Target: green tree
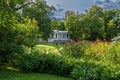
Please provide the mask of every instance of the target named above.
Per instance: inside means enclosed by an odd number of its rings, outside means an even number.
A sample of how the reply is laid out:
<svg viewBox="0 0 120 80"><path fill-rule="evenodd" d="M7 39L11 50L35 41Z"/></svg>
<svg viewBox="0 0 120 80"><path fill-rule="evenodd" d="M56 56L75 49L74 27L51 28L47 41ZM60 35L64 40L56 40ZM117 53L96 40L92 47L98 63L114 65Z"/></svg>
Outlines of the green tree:
<svg viewBox="0 0 120 80"><path fill-rule="evenodd" d="M120 29L119 28L119 14L118 14L120 11L120 10L113 9L111 10L105 10L104 13L103 17L105 28L104 29L105 39L110 40L114 37L117 36L118 33Z"/></svg>
<svg viewBox="0 0 120 80"><path fill-rule="evenodd" d="M33 38L34 40L36 36L34 35L37 35L38 31L37 22L33 19L34 20L27 19L29 18L23 19L20 23L18 19L18 18L17 14L18 16L17 10L22 8L19 8L23 6L24 5L25 1L26 0L20 0L22 1L16 0L1 0L0 5L0 60L2 60L2 63L7 61L8 59L8 57L12 56L19 53L23 53L23 45L26 46L33 46L28 44L30 43L28 42L33 42ZM17 7L15 6L20 5L19 7Z"/></svg>
<svg viewBox="0 0 120 80"><path fill-rule="evenodd" d="M52 30L65 30L64 24L65 23L60 20L52 20L51 23Z"/></svg>
<svg viewBox="0 0 120 80"><path fill-rule="evenodd" d="M35 2L35 3L29 6L27 6L24 8L23 9L23 16L26 17L28 16L29 18L34 19L32 18L36 19L37 23L38 21L39 31L42 36L40 36L44 39L47 39L49 35L49 34L51 31L51 25L50 27L51 21L49 17L49 14L52 9L55 9L53 7L49 7L44 0L34 0Z"/></svg>
<svg viewBox="0 0 120 80"><path fill-rule="evenodd" d="M82 21L82 19L80 15L79 14L71 13L67 15L64 23L65 25L66 30L68 30L72 39L77 40L81 39L82 35L81 37L82 33L82 29L83 31L82 24L81 19Z"/></svg>
<svg viewBox="0 0 120 80"><path fill-rule="evenodd" d="M83 35L85 39L93 40L97 40L95 39L98 38L103 39L104 35L103 36L104 28L104 23L103 19L98 17L99 16L93 15L88 14L84 16L82 22L83 20Z"/></svg>
<svg viewBox="0 0 120 80"><path fill-rule="evenodd" d="M100 7L96 6L92 6L88 12L88 14L95 15L99 17L102 17L103 15L103 9Z"/></svg>
<svg viewBox="0 0 120 80"><path fill-rule="evenodd" d="M76 14L70 11L71 12L67 12L66 17L65 23L65 27L70 33L72 38L76 40L83 39L96 40L96 38L98 38L103 39L104 37L104 21L102 17L103 16L103 12L102 8L96 6L92 6L92 8L85 14L78 14L78 13Z"/></svg>
<svg viewBox="0 0 120 80"><path fill-rule="evenodd" d="M103 39L104 37L104 21L102 17L103 17L103 9L97 6L92 6L90 9L83 18L83 24L84 22L83 26L84 30L83 35L86 39L92 40L96 40L96 38L98 38Z"/></svg>

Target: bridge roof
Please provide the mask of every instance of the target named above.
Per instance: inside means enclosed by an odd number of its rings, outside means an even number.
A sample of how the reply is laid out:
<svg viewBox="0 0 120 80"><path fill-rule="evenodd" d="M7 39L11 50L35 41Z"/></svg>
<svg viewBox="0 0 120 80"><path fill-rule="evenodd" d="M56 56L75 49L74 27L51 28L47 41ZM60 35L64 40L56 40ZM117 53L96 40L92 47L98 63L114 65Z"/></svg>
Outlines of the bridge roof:
<svg viewBox="0 0 120 80"><path fill-rule="evenodd" d="M53 33L68 33L68 31L63 31L57 30L53 30Z"/></svg>

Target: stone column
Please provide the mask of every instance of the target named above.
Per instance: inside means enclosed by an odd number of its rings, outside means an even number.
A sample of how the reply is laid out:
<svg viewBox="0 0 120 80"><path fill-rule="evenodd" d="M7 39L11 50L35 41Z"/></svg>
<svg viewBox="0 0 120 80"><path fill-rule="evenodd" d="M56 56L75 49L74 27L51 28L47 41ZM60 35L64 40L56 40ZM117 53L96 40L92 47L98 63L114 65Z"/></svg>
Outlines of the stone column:
<svg viewBox="0 0 120 80"><path fill-rule="evenodd" d="M61 40L61 34L60 32L59 37Z"/></svg>
<svg viewBox="0 0 120 80"><path fill-rule="evenodd" d="M64 33L64 37L66 40L66 33Z"/></svg>
<svg viewBox="0 0 120 80"><path fill-rule="evenodd" d="M59 34L59 40L60 38L60 32Z"/></svg>
<svg viewBox="0 0 120 80"><path fill-rule="evenodd" d="M55 40L57 37L57 33L55 31L54 36Z"/></svg>
<svg viewBox="0 0 120 80"><path fill-rule="evenodd" d="M65 39L67 39L67 33L65 33Z"/></svg>
<svg viewBox="0 0 120 80"><path fill-rule="evenodd" d="M62 32L61 34L61 40L62 38Z"/></svg>
<svg viewBox="0 0 120 80"><path fill-rule="evenodd" d="M53 38L57 37L56 36L55 32L54 34L53 32Z"/></svg>
<svg viewBox="0 0 120 80"><path fill-rule="evenodd" d="M64 34L62 34L62 38L64 38Z"/></svg>
<svg viewBox="0 0 120 80"><path fill-rule="evenodd" d="M59 33L57 33L57 37L59 40Z"/></svg>

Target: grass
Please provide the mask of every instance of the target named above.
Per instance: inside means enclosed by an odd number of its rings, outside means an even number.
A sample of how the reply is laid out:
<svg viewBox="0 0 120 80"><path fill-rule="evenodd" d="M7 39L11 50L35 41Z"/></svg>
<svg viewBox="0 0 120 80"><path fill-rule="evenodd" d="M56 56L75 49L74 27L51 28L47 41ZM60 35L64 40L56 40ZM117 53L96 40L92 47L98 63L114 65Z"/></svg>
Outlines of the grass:
<svg viewBox="0 0 120 80"><path fill-rule="evenodd" d="M67 78L59 76L58 76L47 74L33 73L26 73L18 72L7 70L0 70L0 80L73 80L68 78Z"/></svg>
<svg viewBox="0 0 120 80"><path fill-rule="evenodd" d="M40 51L38 52L42 53L40 52L45 53L43 52L48 53L58 54L59 53L59 49L63 49L63 46L52 44L39 44L35 46L34 49L36 51Z"/></svg>
<svg viewBox="0 0 120 80"><path fill-rule="evenodd" d="M40 44L35 46L36 48L47 49L55 49L55 47L50 45L46 45Z"/></svg>

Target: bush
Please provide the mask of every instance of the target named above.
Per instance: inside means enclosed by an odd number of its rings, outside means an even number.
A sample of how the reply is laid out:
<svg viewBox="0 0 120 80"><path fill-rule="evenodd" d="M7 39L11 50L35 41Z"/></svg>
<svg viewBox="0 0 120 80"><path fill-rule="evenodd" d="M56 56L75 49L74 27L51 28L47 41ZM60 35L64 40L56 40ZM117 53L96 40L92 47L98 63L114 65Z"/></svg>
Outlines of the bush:
<svg viewBox="0 0 120 80"><path fill-rule="evenodd" d="M80 59L68 58L63 57L58 55L52 54L44 54L46 53L39 54L35 53L33 54L25 54L21 56L17 57L17 59L13 61L13 65L16 67L17 67L21 70L27 72L35 72L50 73L60 75L67 76L71 75L71 77L75 78L73 79L82 80L119 80L120 74L120 70L119 72L120 68L119 65L117 66L112 63L105 62L107 63L96 61L90 60L88 61Z"/></svg>
<svg viewBox="0 0 120 80"><path fill-rule="evenodd" d="M0 67L2 64L2 58L0 56Z"/></svg>
<svg viewBox="0 0 120 80"><path fill-rule="evenodd" d="M120 62L120 53L119 55L120 49L120 42L112 43L108 42L104 42L98 41L100 42L92 42L88 43L91 45L87 47L84 49L84 54L82 58L86 59L87 60L92 60L90 59L98 61L102 61L107 62L105 61L110 62L112 62L116 64L119 64Z"/></svg>
<svg viewBox="0 0 120 80"><path fill-rule="evenodd" d="M16 67L17 67L21 70L27 72L37 72L50 73L62 75L69 75L73 68L71 67L73 67L72 60L64 58L58 55L52 54L44 54L46 53L39 54L36 53L32 54L25 54L17 58L16 60L12 61L12 64Z"/></svg>
<svg viewBox="0 0 120 80"><path fill-rule="evenodd" d="M100 62L94 61L90 61L78 60L76 63L76 65L73 70L72 74L73 78L77 79L78 80L118 80L119 78L118 77L119 73L116 73L115 75L115 69L112 64ZM118 68L117 66L116 69ZM118 72L117 70L116 72Z"/></svg>
<svg viewBox="0 0 120 80"><path fill-rule="evenodd" d="M64 54L68 54L66 55L70 56L74 58L78 58L82 57L82 56L84 53L84 49L81 44L82 43L76 42L71 42L73 43L69 43L65 44L64 49Z"/></svg>
<svg viewBox="0 0 120 80"><path fill-rule="evenodd" d="M107 45L102 46L104 47L106 46L105 50L102 52L104 53L92 53L92 51L95 52L94 49L98 49L99 50L101 48L92 47L91 52L90 50L86 53L81 53L79 57L75 56L73 56L74 52L79 52L79 48L81 47L83 52L91 48L91 44L84 45L80 43L76 43L76 44L68 44L64 45L67 46L64 48L65 50L68 49L66 52L64 51L63 50L64 54L67 54L67 56L60 53L60 54L51 53L47 51L46 53L44 50L43 54L41 51L38 51L42 48L38 49L34 48L24 48L24 54L20 54L16 55L17 59L15 58L10 62L14 65L13 66L18 68L22 71L29 72L35 72L50 73L54 74L68 76L66 75L71 75L74 79L83 80L119 80L120 76L120 65L115 63L111 60L112 56L112 52L115 49L113 49L118 47L114 47L114 48L109 45L111 48L109 49L113 50L111 52L110 50L108 51L109 48L108 45ZM101 44L106 44L104 43L100 43L94 46L101 46ZM73 54L72 55L68 52L72 50L73 50ZM104 52L109 52L107 54L105 53ZM80 45L80 47L77 46ZM59 49L58 53L60 51ZM115 53L118 54L118 52ZM73 49L75 48L76 50ZM70 56L72 57L67 57ZM74 46L76 47L73 47ZM81 59L78 59L79 58Z"/></svg>
<svg viewBox="0 0 120 80"><path fill-rule="evenodd" d="M120 42L114 42L116 43L112 43L112 45L111 45L109 50L109 54L111 61L113 61L115 63L119 64L120 62L120 53L119 55L120 49Z"/></svg>

